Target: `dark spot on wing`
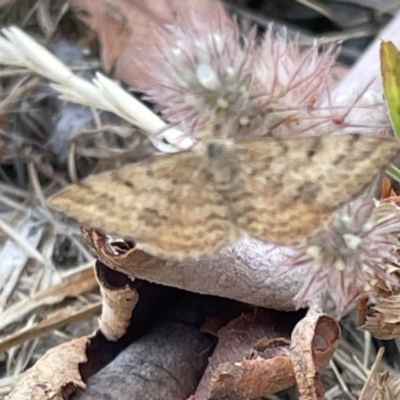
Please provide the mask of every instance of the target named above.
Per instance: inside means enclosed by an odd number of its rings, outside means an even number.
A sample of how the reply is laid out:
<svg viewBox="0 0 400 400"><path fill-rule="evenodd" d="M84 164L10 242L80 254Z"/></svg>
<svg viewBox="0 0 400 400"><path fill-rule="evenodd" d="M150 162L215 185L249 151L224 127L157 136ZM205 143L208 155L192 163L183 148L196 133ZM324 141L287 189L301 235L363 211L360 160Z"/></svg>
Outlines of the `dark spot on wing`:
<svg viewBox="0 0 400 400"><path fill-rule="evenodd" d="M161 225L168 220L168 217L164 215L160 214L158 210L151 208L144 208L140 214L138 216L139 221L141 221L148 226L157 227Z"/></svg>
<svg viewBox="0 0 400 400"><path fill-rule="evenodd" d="M204 220L206 222L217 220L221 221L225 221L226 220L226 216L225 215L221 215L215 212L214 212L207 215Z"/></svg>
<svg viewBox="0 0 400 400"><path fill-rule="evenodd" d="M294 201L301 201L307 204L313 203L314 201L321 189L320 185L315 182L307 181L303 183L298 187L298 192L294 199Z"/></svg>
<svg viewBox="0 0 400 400"><path fill-rule="evenodd" d="M223 152L225 147L218 143L216 143L212 142L207 144L206 151L208 158L211 159L219 157Z"/></svg>
<svg viewBox="0 0 400 400"><path fill-rule="evenodd" d="M257 212L257 210L253 205L249 204L250 205L247 205L240 210L240 217L247 219L245 220L254 222L251 215L256 212ZM259 220L258 217L255 217L257 221Z"/></svg>
<svg viewBox="0 0 400 400"><path fill-rule="evenodd" d="M135 186L132 182L124 180L122 181L124 185L128 187L133 189L134 187L135 189Z"/></svg>
<svg viewBox="0 0 400 400"><path fill-rule="evenodd" d="M283 139L279 141L282 153L282 154L286 154L289 150L289 146L288 145L284 139Z"/></svg>
<svg viewBox="0 0 400 400"><path fill-rule="evenodd" d="M251 193L243 192L239 193L230 195L228 193L227 199L232 203L234 203L239 202L252 197Z"/></svg>
<svg viewBox="0 0 400 400"><path fill-rule="evenodd" d="M321 137L319 136L317 136L312 139L314 139L313 142L312 146L308 149L307 156L307 157L310 161L318 151L321 146Z"/></svg>
<svg viewBox="0 0 400 400"><path fill-rule="evenodd" d="M270 190L275 193L279 192L284 187L284 183L282 179L271 179L271 180L267 182L268 188Z"/></svg>
<svg viewBox="0 0 400 400"><path fill-rule="evenodd" d="M349 135L350 139L347 143L347 149L345 153L338 154L337 158L333 161L333 165L338 166L345 167L351 169L354 167L353 161L354 162L364 159L366 157L368 157L372 149L368 148L358 155L354 153L353 148L354 144L361 138L361 134L357 133ZM350 158L349 160L348 154L352 154L351 160L352 160L350 165Z"/></svg>
<svg viewBox="0 0 400 400"><path fill-rule="evenodd" d="M168 196L167 199L169 204L178 204L180 199L178 200L176 196Z"/></svg>
<svg viewBox="0 0 400 400"><path fill-rule="evenodd" d="M113 198L110 194L103 192L98 195L98 199L105 200L111 202L114 200L114 196Z"/></svg>
<svg viewBox="0 0 400 400"><path fill-rule="evenodd" d="M117 182L130 188L133 189L135 188L135 186L133 182L122 178L118 170L117 170L112 173L112 175L113 179Z"/></svg>
<svg viewBox="0 0 400 400"><path fill-rule="evenodd" d="M339 155L338 155L336 159L333 161L333 165L338 166L342 164L345 159L346 161L347 156L345 154L341 154Z"/></svg>

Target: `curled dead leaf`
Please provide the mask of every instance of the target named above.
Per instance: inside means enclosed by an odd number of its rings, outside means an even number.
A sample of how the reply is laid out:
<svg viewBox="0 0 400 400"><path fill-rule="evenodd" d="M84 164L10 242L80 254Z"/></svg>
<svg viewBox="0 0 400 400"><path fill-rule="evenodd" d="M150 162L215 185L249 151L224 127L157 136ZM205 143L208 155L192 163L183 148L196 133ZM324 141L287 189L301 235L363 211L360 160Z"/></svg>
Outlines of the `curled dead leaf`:
<svg viewBox="0 0 400 400"><path fill-rule="evenodd" d="M64 400L78 388L84 389L86 386L83 380L79 369L80 365L87 361L86 349L92 337L83 337L66 343L51 349L31 368L24 373L18 381L11 393L6 398L6 400Z"/></svg>
<svg viewBox="0 0 400 400"><path fill-rule="evenodd" d="M79 391L74 399L78 400L137 399L146 399L151 400L166 399L183 400L193 393L205 368L216 343L215 337L200 330L204 317L217 311L230 311L232 303L225 300L191 293L180 292L179 297L165 313L159 313L156 325L128 346L111 362L95 375L89 378L85 392Z"/></svg>
<svg viewBox="0 0 400 400"><path fill-rule="evenodd" d="M383 176L381 182L380 195L380 199L383 200L396 196L396 192L395 192L391 181L389 177Z"/></svg>
<svg viewBox="0 0 400 400"><path fill-rule="evenodd" d="M359 298L357 303L358 319L358 327L369 332L376 338L386 340L393 339L400 335L400 294L387 294L384 296L382 292L374 301L371 301L368 295L364 295Z"/></svg>
<svg viewBox="0 0 400 400"><path fill-rule="evenodd" d="M302 363L303 372L312 377L320 373L330 360L340 336L338 324L334 319L324 315L304 317L294 329L290 343L290 333L299 315L279 313L269 310L258 310L255 314L247 313L234 320L219 331L219 342L195 395L195 400L204 400L256 398L279 391L294 385L297 379L299 384L304 384L299 376L297 359L300 351L307 347L312 353L311 362ZM307 326L307 333L305 338L303 334L304 326ZM306 339L300 350L298 343Z"/></svg>
<svg viewBox="0 0 400 400"><path fill-rule="evenodd" d="M129 326L128 332L118 341L108 341L104 334L99 330L90 335L65 343L50 350L17 380L14 388L7 399L12 400L64 400L79 388L84 390L86 379L96 373L114 358L131 342L141 336L155 323L155 309L159 315L168 307L173 296L174 290L145 282L132 282L133 288L128 290L128 300L133 300L137 297L141 299L133 309L131 323L125 319L133 306L134 301L128 301L128 307L126 305L126 283L127 277L111 270L109 272L101 271L101 280L106 282L111 287L122 286L122 292L117 291L107 299L108 309L112 314L113 307L117 310L116 315L108 315L105 319L108 324L116 321L117 329L107 326L106 332L111 336L118 336L125 332L125 326ZM98 265L98 269L108 269L104 266ZM122 313L118 312L121 307Z"/></svg>
<svg viewBox="0 0 400 400"><path fill-rule="evenodd" d="M223 250L216 256L211 258L204 257L199 260L169 261L151 256L135 248L133 243L120 239L114 240L91 228L82 227L84 240L96 258L107 266L131 277L198 293L215 295L267 308L287 311L295 309L293 300L302 283L302 271L298 269L277 279L276 272L284 261L286 249L265 244L256 240L246 239L239 242L234 246Z"/></svg>
<svg viewBox="0 0 400 400"><path fill-rule="evenodd" d="M116 287L111 285L104 275L107 269L103 268L102 269L96 268L96 276L100 285L100 287L102 298L102 314L99 323L101 330L107 339L114 341L122 337L129 326L133 310L140 299L137 291L129 285L129 279L124 275L120 274L113 274L114 280L115 283L115 275L117 275L120 279Z"/></svg>
<svg viewBox="0 0 400 400"><path fill-rule="evenodd" d="M340 338L340 328L338 322L329 316L318 313L311 309L306 316L296 326L292 334L292 339L290 349L290 354L301 400L323 400L325 392L320 379L321 370L327 365L333 355Z"/></svg>

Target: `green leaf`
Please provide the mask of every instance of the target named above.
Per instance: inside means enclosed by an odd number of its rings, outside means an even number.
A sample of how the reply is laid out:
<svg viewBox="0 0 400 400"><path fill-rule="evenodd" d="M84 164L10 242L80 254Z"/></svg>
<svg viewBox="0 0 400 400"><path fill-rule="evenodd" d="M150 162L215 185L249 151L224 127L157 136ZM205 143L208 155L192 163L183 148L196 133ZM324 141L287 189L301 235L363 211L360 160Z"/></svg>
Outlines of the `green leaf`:
<svg viewBox="0 0 400 400"><path fill-rule="evenodd" d="M382 42L380 50L381 69L384 91L394 131L397 139L400 139L400 53L396 48L392 42Z"/></svg>
<svg viewBox="0 0 400 400"><path fill-rule="evenodd" d="M387 168L386 170L387 174L397 181L400 182L400 169L394 165L392 164L390 164Z"/></svg>

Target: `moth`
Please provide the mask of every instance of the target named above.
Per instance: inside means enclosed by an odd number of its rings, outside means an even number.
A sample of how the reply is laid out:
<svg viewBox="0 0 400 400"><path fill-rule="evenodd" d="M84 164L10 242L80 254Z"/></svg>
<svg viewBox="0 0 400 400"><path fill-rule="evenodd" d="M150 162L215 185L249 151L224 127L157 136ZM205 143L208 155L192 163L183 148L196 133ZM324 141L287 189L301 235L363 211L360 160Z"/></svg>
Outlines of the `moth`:
<svg viewBox="0 0 400 400"><path fill-rule="evenodd" d="M336 209L362 192L366 187L400 152L400 143L393 139L378 136L355 134L284 138L263 138L235 143L231 140L211 139L200 143L191 150L128 165L116 170L92 176L57 193L48 200L49 206L77 219L82 223L135 240L137 248L153 255L176 259L195 258L205 255L212 255L224 246L230 245L245 235L267 242L286 245L295 243L313 234L324 226Z"/></svg>

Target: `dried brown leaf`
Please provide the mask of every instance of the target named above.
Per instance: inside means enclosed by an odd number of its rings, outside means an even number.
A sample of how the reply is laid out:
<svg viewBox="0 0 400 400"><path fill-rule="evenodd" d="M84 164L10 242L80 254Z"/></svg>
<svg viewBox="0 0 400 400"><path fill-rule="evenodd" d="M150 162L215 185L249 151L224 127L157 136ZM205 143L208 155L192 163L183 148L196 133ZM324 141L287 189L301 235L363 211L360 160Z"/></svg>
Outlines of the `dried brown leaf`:
<svg viewBox="0 0 400 400"><path fill-rule="evenodd" d="M286 351L290 342L290 333L299 317L299 313L282 313L270 310L260 309L254 313L248 312L235 319L219 330L218 335L218 344L213 354L209 360L209 364L195 393L195 400L218 399L228 398L232 399L255 398L268 393L273 393L295 383L290 361Z"/></svg>
<svg viewBox="0 0 400 400"><path fill-rule="evenodd" d="M78 388L84 389L86 386L81 377L79 366L87 361L86 349L91 339L90 337L83 337L63 344L51 349L31 368L25 372L17 382L13 390L6 398L6 400L64 400Z"/></svg>
<svg viewBox="0 0 400 400"><path fill-rule="evenodd" d="M156 325L132 343L118 355L115 359L93 376L88 379L86 392L78 391L75 400L137 399L156 400L162 399L183 400L193 393L206 366L210 355L214 348L216 342L215 337L201 332L200 328L205 315L211 312L228 309L232 306L231 302L221 299L189 293L180 292L179 301L175 301L165 314L159 312L159 307L156 312L160 318ZM141 297L138 306L142 303Z"/></svg>
<svg viewBox="0 0 400 400"><path fill-rule="evenodd" d="M376 338L386 340L393 339L400 335L400 294L383 295L377 297L372 303L367 294L360 297L357 304L358 318L358 327L369 332Z"/></svg>
<svg viewBox="0 0 400 400"><path fill-rule="evenodd" d="M168 261L154 257L136 249L133 244L122 240L113 240L106 237L96 230L83 227L82 232L85 241L97 259L106 265L129 276L168 286L182 289L198 293L216 295L268 308L287 311L294 309L293 299L300 287L302 278L301 271L298 270L279 278L276 277L276 272L285 258L282 249L253 240L245 240L237 243L235 247L222 250L217 257L210 258L204 257L200 260L186 260L182 262Z"/></svg>
<svg viewBox="0 0 400 400"><path fill-rule="evenodd" d="M194 11L206 20L209 16L219 13L224 17L224 23L231 23L223 10L221 3L217 0L192 0L189 7L186 0L149 0L145 2L137 0L72 0L72 6L79 17L92 29L98 34L101 47L101 56L103 65L106 71L110 71L114 66L116 75L125 82L143 89L151 84L151 78L142 67L137 67L137 59L148 58L149 54L149 46L157 45L163 38L157 34L156 28L164 24L169 24L178 21L182 24L188 21L190 13Z"/></svg>
<svg viewBox="0 0 400 400"><path fill-rule="evenodd" d="M128 284L126 284L121 287L111 287L109 283L106 279L103 279L99 271L104 271L104 269L96 269L98 281L99 280L103 303L102 308L102 314L99 322L100 328L102 332L108 340L115 341L123 336L129 326L133 310L139 300L139 293Z"/></svg>
<svg viewBox="0 0 400 400"><path fill-rule="evenodd" d="M312 354L312 363L301 364L308 375L313 376L320 373L327 364L332 356L339 338L339 330L337 322L333 319L324 315L320 315L316 318L309 315L300 321L293 332L290 339L290 333L299 315L281 313L268 310L260 310L255 314L247 313L236 319L220 330L219 335L219 342L195 395L195 400L216 399L224 399L237 400L245 398L255 398L276 392L294 385L299 377L297 367L293 368L293 360L297 360L299 348L297 344L304 339L304 326L307 327L307 340L311 339L308 347Z"/></svg>
<svg viewBox="0 0 400 400"><path fill-rule="evenodd" d="M385 177L382 177L381 185L380 196L381 200L383 200L389 198L393 196L396 196L396 194L393 188L391 181L388 177L384 176Z"/></svg>
<svg viewBox="0 0 400 400"><path fill-rule="evenodd" d="M15 388L11 393L8 400L42 400L47 399L58 400L65 399L78 388L85 389L84 381L102 368L108 363L123 349L132 341L143 335L145 331L155 323L154 309L161 314L170 305L171 289L143 282L133 282L141 300L135 309L128 333L119 341L108 341L102 332L98 330L91 335L65 343L48 351L32 368L25 372L15 384ZM107 281L107 285L117 287L125 287L128 279L125 275L109 270L104 266L101 276L101 281ZM123 329L124 318L117 320L118 326L117 333ZM116 297L123 302L125 297ZM111 330L111 334L115 334L115 331Z"/></svg>
<svg viewBox="0 0 400 400"><path fill-rule="evenodd" d="M370 393L369 397L366 397L365 400L389 400L393 399L388 383L389 375L388 371L383 373L377 373L373 382L374 386Z"/></svg>
<svg viewBox="0 0 400 400"><path fill-rule="evenodd" d="M323 400L325 392L320 379L320 372L329 362L335 350L340 338L340 330L339 325L336 320L326 315L320 314L311 309L305 318L300 321L296 326L292 334L292 339L290 349L290 355L300 395L300 400Z"/></svg>

